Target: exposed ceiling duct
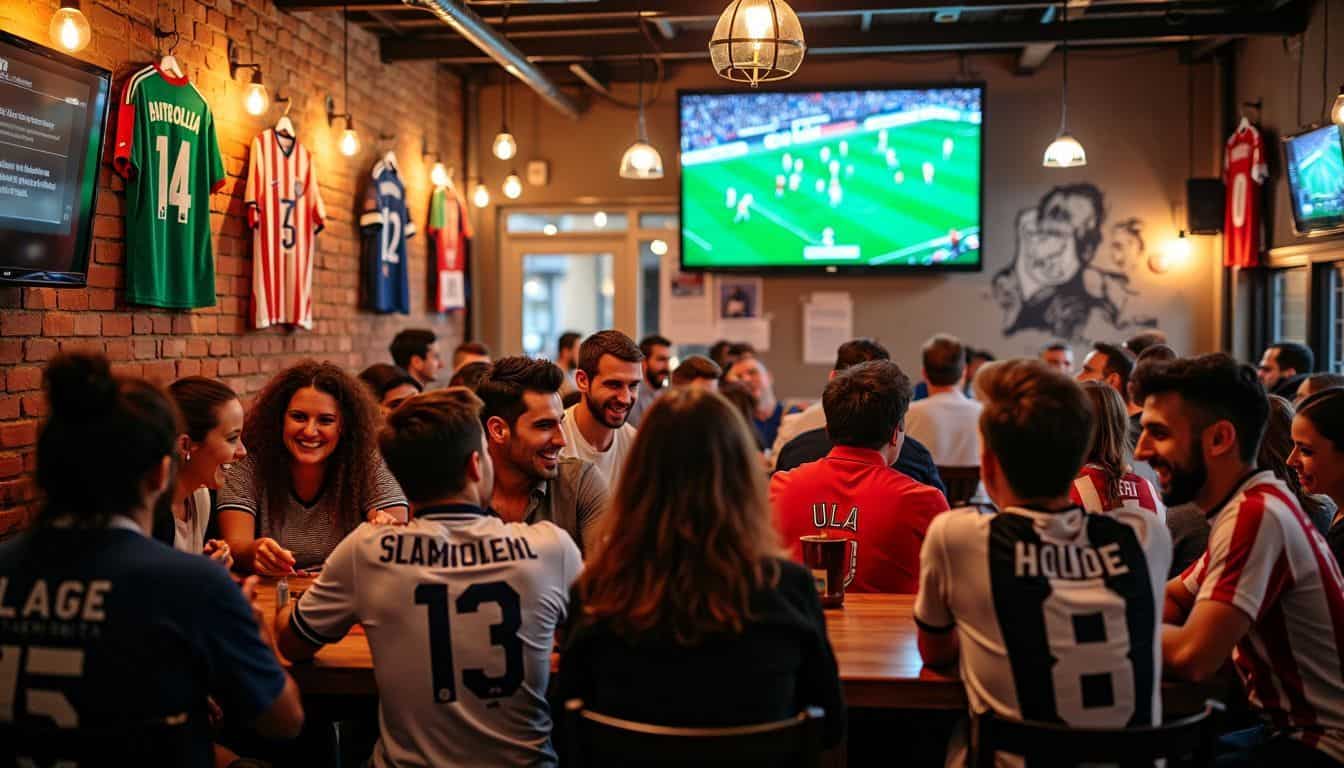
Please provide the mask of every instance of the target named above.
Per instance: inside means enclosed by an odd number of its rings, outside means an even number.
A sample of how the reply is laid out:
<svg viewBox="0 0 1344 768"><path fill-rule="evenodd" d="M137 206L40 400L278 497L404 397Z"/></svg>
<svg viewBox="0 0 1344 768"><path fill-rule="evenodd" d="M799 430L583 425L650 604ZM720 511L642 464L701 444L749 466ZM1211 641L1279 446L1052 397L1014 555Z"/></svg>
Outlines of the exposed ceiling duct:
<svg viewBox="0 0 1344 768"><path fill-rule="evenodd" d="M583 110L538 68L532 64L522 52L472 11L460 0L402 0L406 5L429 10L466 40L493 59L510 74L514 75L554 107L571 118L578 119Z"/></svg>

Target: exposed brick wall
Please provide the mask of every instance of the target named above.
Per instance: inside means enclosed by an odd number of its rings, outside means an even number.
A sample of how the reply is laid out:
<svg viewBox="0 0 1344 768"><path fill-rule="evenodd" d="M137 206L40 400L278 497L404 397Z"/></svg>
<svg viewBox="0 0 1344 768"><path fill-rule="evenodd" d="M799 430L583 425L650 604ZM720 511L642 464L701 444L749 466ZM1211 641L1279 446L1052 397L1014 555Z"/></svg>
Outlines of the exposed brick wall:
<svg viewBox="0 0 1344 768"><path fill-rule="evenodd" d="M426 148L441 155L447 164L461 166L461 87L457 77L429 63L383 65L373 35L350 27L350 105L361 140L361 154L351 159L339 154L334 143L344 125L327 126L324 101L329 92L342 112L342 26L340 13L284 14L268 0L84 0L83 9L93 27L93 42L79 56L113 71L116 90L127 74L159 57L154 24L171 29L175 16L181 39L173 53L212 107L228 179L211 199L217 306L193 311L166 311L124 304L122 296L124 185L103 160L88 289L0 289L0 536L25 524L37 505L32 479L37 425L46 408L40 389L42 365L60 351L91 350L107 354L118 371L165 383L180 376L197 374L221 378L246 397L256 392L273 373L305 356L329 359L352 370L386 359L390 337L406 326L433 327L445 352L461 339L461 317L426 313L426 238L423 233L409 242L412 315L380 316L358 310L359 244L355 210L372 164L384 151L395 149L406 185L411 216L423 230L430 189ZM231 37L242 49L244 61L260 61L270 95L294 98L290 114L302 142L312 153L329 219L317 242L314 278L314 330L250 330L251 238L244 218L243 185L251 139L281 115L277 105L262 119L247 115L240 105L247 72L230 81L226 47ZM0 5L0 28L49 46L47 28L57 0L8 0ZM111 446L91 447L92 457Z"/></svg>

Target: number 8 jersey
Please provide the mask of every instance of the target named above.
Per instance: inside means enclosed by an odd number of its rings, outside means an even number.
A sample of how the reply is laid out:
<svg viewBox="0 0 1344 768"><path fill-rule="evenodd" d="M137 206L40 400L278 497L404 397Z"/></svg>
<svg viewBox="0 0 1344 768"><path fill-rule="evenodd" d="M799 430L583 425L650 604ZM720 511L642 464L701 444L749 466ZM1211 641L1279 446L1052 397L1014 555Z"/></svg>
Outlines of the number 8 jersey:
<svg viewBox="0 0 1344 768"><path fill-rule="evenodd" d="M194 308L215 305L215 277L210 228L210 194L222 186L225 176L211 111L201 93L185 77L177 78L150 64L132 75L125 85L118 112L114 168L127 180L126 255L126 298L131 303L170 308Z"/></svg>
<svg viewBox="0 0 1344 768"><path fill-rule="evenodd" d="M913 613L924 632L958 632L962 676L973 711L1080 727L1121 727L1161 723L1160 675L1161 669L1160 617L1171 552L1170 536L1164 524L1149 512L1122 507L1106 515L1089 515L1077 508L1055 513L1011 507L994 516L972 509L952 510L933 519L922 548L920 588Z"/></svg>

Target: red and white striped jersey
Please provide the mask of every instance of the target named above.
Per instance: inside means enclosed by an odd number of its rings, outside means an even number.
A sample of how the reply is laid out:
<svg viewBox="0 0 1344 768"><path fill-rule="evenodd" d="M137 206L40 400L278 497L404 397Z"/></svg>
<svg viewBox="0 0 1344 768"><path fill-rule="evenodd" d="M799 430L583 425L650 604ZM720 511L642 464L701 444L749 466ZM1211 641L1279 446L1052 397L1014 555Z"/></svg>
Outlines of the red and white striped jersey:
<svg viewBox="0 0 1344 768"><path fill-rule="evenodd" d="M257 136L252 143L245 197L248 221L254 232L253 298L255 327L264 328L274 324L298 325L306 329L312 329L312 277L315 236L324 226L325 212L310 155L296 138L278 134L271 128Z"/></svg>
<svg viewBox="0 0 1344 768"><path fill-rule="evenodd" d="M1150 481L1131 472L1124 473L1117 482L1115 490L1111 488L1111 478L1104 467L1094 464L1087 464L1082 468L1071 489L1071 499L1089 513L1107 513L1122 508L1136 509L1156 515L1159 520L1165 521L1165 507Z"/></svg>
<svg viewBox="0 0 1344 768"><path fill-rule="evenodd" d="M1180 576L1184 587L1199 600L1213 600L1237 607L1253 620L1251 628L1233 649L1233 660L1248 689L1249 701L1272 725L1337 760L1344 760L1344 579L1326 543L1301 508L1291 491L1269 471L1261 471L1248 478L1213 520L1206 553Z"/></svg>

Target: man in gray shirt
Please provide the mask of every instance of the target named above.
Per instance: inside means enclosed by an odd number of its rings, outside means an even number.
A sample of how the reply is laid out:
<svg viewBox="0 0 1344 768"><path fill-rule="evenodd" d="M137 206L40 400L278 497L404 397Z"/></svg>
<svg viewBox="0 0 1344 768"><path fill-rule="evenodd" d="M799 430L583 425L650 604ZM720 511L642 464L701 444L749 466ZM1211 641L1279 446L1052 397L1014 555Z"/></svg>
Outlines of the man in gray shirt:
<svg viewBox="0 0 1344 768"><path fill-rule="evenodd" d="M506 522L550 521L567 531L584 553L593 540L595 527L606 508L609 488L602 474L591 462L559 456L566 443L561 424L565 414L559 393L564 375L559 367L548 361L518 356L503 358L494 363L490 374L475 391L485 405L480 413L496 475L491 509Z"/></svg>

